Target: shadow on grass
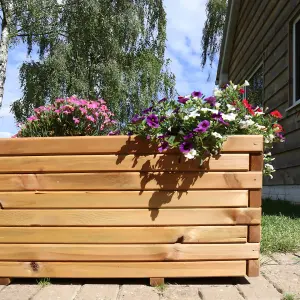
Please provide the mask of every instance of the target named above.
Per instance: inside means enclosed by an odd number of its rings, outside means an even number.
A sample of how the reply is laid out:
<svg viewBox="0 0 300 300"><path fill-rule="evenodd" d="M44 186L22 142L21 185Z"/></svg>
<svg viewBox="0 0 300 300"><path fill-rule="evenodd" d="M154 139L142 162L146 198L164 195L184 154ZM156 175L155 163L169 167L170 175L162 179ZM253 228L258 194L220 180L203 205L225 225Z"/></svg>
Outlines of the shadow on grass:
<svg viewBox="0 0 300 300"><path fill-rule="evenodd" d="M283 216L289 217L294 219L299 218L300 218L300 205L294 204L288 201L282 200L278 200L264 199L263 202L262 207L262 211L264 215Z"/></svg>

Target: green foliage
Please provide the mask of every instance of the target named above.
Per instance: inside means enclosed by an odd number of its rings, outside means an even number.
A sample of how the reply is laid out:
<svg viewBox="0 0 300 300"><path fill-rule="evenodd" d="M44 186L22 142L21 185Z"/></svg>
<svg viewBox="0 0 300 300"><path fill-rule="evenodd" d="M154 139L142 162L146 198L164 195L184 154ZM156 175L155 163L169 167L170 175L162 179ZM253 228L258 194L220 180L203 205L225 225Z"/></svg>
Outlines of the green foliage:
<svg viewBox="0 0 300 300"><path fill-rule="evenodd" d="M201 61L201 66L204 67L209 59L211 66L215 56L219 51L221 46L224 26L226 18L227 6L227 0L208 0L206 4L206 15L207 19L204 26L201 44L202 48Z"/></svg>
<svg viewBox="0 0 300 300"><path fill-rule="evenodd" d="M153 102L150 108L143 111L141 115L135 115L129 127L132 133L143 136L159 144L158 151L163 152L169 148L178 148L187 159L200 158L200 164L205 159L212 156L218 155L227 136L240 134L243 135L263 135L265 150L270 150L275 142L284 141L282 134L282 126L276 122L282 117L278 110L266 115L261 107L252 107L247 100L241 100L244 90L242 87L250 85L246 80L243 86L233 84L232 82L223 89L215 89L214 97L204 98L201 92L194 92L190 95L183 97L178 97L178 101L163 99L157 102ZM265 165L264 169L265 175L272 177L271 173L275 171L271 163L273 159L270 153L266 153L264 157Z"/></svg>
<svg viewBox="0 0 300 300"><path fill-rule="evenodd" d="M30 52L32 43L38 46L40 60L24 63L20 70L20 79L23 92L23 97L12 105L12 110L18 122L24 121L32 112L33 108L50 103L57 97L67 97L74 94L81 98L91 99L105 98L122 126L137 111L162 94L170 96L174 93L175 77L169 70L169 62L164 59L166 32L166 16L162 0L82 0L78 1L66 0L59 6L55 0L50 0L54 3L48 3L53 7L44 21L47 25L49 33L44 33L38 38L31 40L27 40Z"/></svg>
<svg viewBox="0 0 300 300"><path fill-rule="evenodd" d="M51 281L50 278L39 278L41 279L37 279L37 282L39 286L44 287L50 285L51 285Z"/></svg>
<svg viewBox="0 0 300 300"><path fill-rule="evenodd" d="M262 231L261 252L265 254L269 254L277 252L296 252L300 250L300 211L298 206L287 201L279 200L273 200L267 199L263 201L262 209L263 213L262 222Z"/></svg>

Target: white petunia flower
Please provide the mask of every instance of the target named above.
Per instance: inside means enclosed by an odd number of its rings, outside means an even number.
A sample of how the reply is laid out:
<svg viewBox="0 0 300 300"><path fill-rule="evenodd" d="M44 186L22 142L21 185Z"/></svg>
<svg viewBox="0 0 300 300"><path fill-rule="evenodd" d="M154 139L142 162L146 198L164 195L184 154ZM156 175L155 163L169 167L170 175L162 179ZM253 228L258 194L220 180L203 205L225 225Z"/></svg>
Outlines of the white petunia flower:
<svg viewBox="0 0 300 300"><path fill-rule="evenodd" d="M189 152L184 154L185 157L189 159L194 159L197 153L195 149L191 149Z"/></svg>
<svg viewBox="0 0 300 300"><path fill-rule="evenodd" d="M222 116L223 120L230 121L234 121L236 118L237 114L231 113L227 114L223 114Z"/></svg>
<svg viewBox="0 0 300 300"><path fill-rule="evenodd" d="M249 115L245 115L244 119L245 118L247 120L252 119L252 116Z"/></svg>
<svg viewBox="0 0 300 300"><path fill-rule="evenodd" d="M215 109L205 108L206 107L199 109L204 112L207 112L208 111L214 114L218 114L219 112L219 111Z"/></svg>
<svg viewBox="0 0 300 300"><path fill-rule="evenodd" d="M245 87L250 85L250 84L246 79L244 83L245 84L241 85Z"/></svg>
<svg viewBox="0 0 300 300"><path fill-rule="evenodd" d="M222 138L222 135L216 132L212 132L211 134L217 138Z"/></svg>
<svg viewBox="0 0 300 300"><path fill-rule="evenodd" d="M173 110L170 109L166 112L166 116L169 117L173 114Z"/></svg>
<svg viewBox="0 0 300 300"><path fill-rule="evenodd" d="M255 123L253 120L248 120L244 121L242 120L239 122L240 128L244 129L248 129L247 128Z"/></svg>
<svg viewBox="0 0 300 300"><path fill-rule="evenodd" d="M236 90L237 89L237 85L233 85L233 89Z"/></svg>
<svg viewBox="0 0 300 300"><path fill-rule="evenodd" d="M259 111L255 112L255 115L264 115L264 112L257 112Z"/></svg>
<svg viewBox="0 0 300 300"><path fill-rule="evenodd" d="M189 115L190 118L196 118L197 116L201 116L200 115L198 112L198 110L196 110L192 111Z"/></svg>
<svg viewBox="0 0 300 300"><path fill-rule="evenodd" d="M227 107L229 111L235 111L236 109L233 105L229 104L227 104Z"/></svg>
<svg viewBox="0 0 300 300"><path fill-rule="evenodd" d="M215 106L218 110L221 104L217 102L216 102Z"/></svg>
<svg viewBox="0 0 300 300"><path fill-rule="evenodd" d="M258 124L256 122L255 126L259 129L262 130L266 129L266 127Z"/></svg>
<svg viewBox="0 0 300 300"><path fill-rule="evenodd" d="M215 97L219 97L222 96L222 91L220 89L216 88L214 90L214 95Z"/></svg>

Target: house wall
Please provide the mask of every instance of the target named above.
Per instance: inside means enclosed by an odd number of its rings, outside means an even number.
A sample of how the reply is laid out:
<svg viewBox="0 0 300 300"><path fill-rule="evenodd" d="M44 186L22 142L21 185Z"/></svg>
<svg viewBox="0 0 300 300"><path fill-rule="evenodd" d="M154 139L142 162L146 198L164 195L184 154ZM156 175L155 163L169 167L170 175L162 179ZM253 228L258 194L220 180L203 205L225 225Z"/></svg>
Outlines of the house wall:
<svg viewBox="0 0 300 300"><path fill-rule="evenodd" d="M300 201L300 105L291 108L293 101L292 87L293 81L292 74L292 23L300 14L300 0L264 0L260 1L252 0L241 1L240 11L235 34L232 55L229 65L229 79L235 82L244 82L262 62L264 71L264 107L268 107L270 111L277 109L282 113L284 117L281 122L285 129L286 143L275 146L273 150L275 157L274 166L277 170L273 180L265 179L264 183L265 187L264 192L265 196L276 198L280 197L289 200L288 198L295 202Z"/></svg>

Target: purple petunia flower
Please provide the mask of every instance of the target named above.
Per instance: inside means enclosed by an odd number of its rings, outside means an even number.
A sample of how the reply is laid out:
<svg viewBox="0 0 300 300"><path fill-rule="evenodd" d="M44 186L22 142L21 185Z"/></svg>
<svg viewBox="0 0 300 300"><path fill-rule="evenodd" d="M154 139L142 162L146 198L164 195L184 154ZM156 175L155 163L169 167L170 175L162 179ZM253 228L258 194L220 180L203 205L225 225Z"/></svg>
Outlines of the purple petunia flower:
<svg viewBox="0 0 300 300"><path fill-rule="evenodd" d="M145 117L144 116L140 116L136 114L137 115L134 115L131 121L132 123L136 123L143 120Z"/></svg>
<svg viewBox="0 0 300 300"><path fill-rule="evenodd" d="M161 118L160 116L160 122L164 122L167 118L166 116L162 116Z"/></svg>
<svg viewBox="0 0 300 300"><path fill-rule="evenodd" d="M190 152L193 146L191 142L186 142L188 141L181 143L179 147L180 152L182 153L186 153Z"/></svg>
<svg viewBox="0 0 300 300"><path fill-rule="evenodd" d="M212 114L212 118L216 120L220 123L224 125L229 126L229 123L225 122L222 117L222 113L220 112L217 113L219 114Z"/></svg>
<svg viewBox="0 0 300 300"><path fill-rule="evenodd" d="M199 91L197 91L199 92L195 91L194 92L193 91L191 95L192 97L196 97L200 98L202 95L203 94Z"/></svg>
<svg viewBox="0 0 300 300"><path fill-rule="evenodd" d="M133 132L132 131L128 131L127 135L130 136L134 135L133 134Z"/></svg>
<svg viewBox="0 0 300 300"><path fill-rule="evenodd" d="M163 141L158 149L159 152L162 152L168 149L169 147L169 143L167 141Z"/></svg>
<svg viewBox="0 0 300 300"><path fill-rule="evenodd" d="M183 137L185 139L183 140L188 140L193 138L193 133L191 132L189 133Z"/></svg>
<svg viewBox="0 0 300 300"><path fill-rule="evenodd" d="M157 102L160 103L164 102L168 99L165 97L160 100Z"/></svg>
<svg viewBox="0 0 300 300"><path fill-rule="evenodd" d="M177 114L179 112L180 108L178 107L172 111L174 112L172 113Z"/></svg>
<svg viewBox="0 0 300 300"><path fill-rule="evenodd" d="M205 101L205 102L209 103L212 107L214 107L216 103L216 98L212 96L204 99Z"/></svg>
<svg viewBox="0 0 300 300"><path fill-rule="evenodd" d="M152 111L153 107L152 106L142 111L143 114L147 114Z"/></svg>
<svg viewBox="0 0 300 300"><path fill-rule="evenodd" d="M194 130L194 132L203 133L207 131L210 126L210 122L207 120L203 120L205 121L201 121Z"/></svg>
<svg viewBox="0 0 300 300"><path fill-rule="evenodd" d="M185 97L179 96L178 97L178 102L182 103L183 104L184 104L189 100L191 99Z"/></svg>
<svg viewBox="0 0 300 300"><path fill-rule="evenodd" d="M159 126L159 121L157 115L153 114L152 114L148 116L147 117L146 122L148 126L154 128L158 128Z"/></svg>

